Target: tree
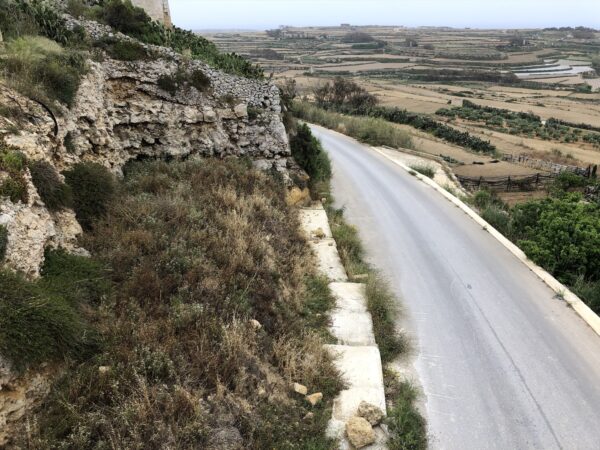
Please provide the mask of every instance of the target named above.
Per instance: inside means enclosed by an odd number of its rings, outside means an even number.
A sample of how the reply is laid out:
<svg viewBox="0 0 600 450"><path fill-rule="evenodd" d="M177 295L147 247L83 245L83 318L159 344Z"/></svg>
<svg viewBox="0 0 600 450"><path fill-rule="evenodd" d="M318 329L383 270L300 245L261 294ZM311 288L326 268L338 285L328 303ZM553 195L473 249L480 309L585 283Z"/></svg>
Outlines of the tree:
<svg viewBox="0 0 600 450"><path fill-rule="evenodd" d="M571 193L539 201L529 202L515 207L512 212L511 229L519 245L531 259L553 273L560 280L569 284L575 283L580 276L593 281L600 280L600 206L582 202L581 194Z"/></svg>
<svg viewBox="0 0 600 450"><path fill-rule="evenodd" d="M280 29L269 29L271 30L266 30L266 33L269 37L277 39L281 38L282 34L282 30Z"/></svg>
<svg viewBox="0 0 600 450"><path fill-rule="evenodd" d="M374 106L378 103L377 98L352 80L348 80L338 76L332 83L328 83L314 90L315 101L319 106L327 108L331 107L336 108L344 107L354 109L367 109Z"/></svg>
<svg viewBox="0 0 600 450"><path fill-rule="evenodd" d="M364 43L373 42L375 39L370 35L366 33L362 32L352 32L345 35L341 40L341 42L346 43Z"/></svg>

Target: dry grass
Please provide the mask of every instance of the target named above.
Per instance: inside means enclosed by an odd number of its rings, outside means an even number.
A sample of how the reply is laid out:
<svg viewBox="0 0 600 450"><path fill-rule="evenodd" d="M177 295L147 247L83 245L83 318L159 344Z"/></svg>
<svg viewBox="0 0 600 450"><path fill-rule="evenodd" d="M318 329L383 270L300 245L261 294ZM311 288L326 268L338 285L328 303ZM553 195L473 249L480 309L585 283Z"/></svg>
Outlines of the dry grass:
<svg viewBox="0 0 600 450"><path fill-rule="evenodd" d="M299 229L296 213L285 204L283 187L266 175L252 170L241 162L198 161L181 163L145 163L128 168L126 179L103 220L94 224L93 232L85 236L84 244L109 268L113 294L100 304L95 318L104 342L103 350L91 360L71 369L36 416L26 443L30 448L222 448L224 438L232 439L244 448L330 448L334 444L323 436L333 398L342 386L331 360L322 348L322 323L312 317L315 308L327 309L327 291L309 288L314 263ZM307 385L312 392L324 392L326 401L314 408L290 390L292 380ZM316 414L312 420L301 420L310 410ZM263 327L257 330L250 320L257 320ZM105 373L98 370L99 366L110 367Z"/></svg>

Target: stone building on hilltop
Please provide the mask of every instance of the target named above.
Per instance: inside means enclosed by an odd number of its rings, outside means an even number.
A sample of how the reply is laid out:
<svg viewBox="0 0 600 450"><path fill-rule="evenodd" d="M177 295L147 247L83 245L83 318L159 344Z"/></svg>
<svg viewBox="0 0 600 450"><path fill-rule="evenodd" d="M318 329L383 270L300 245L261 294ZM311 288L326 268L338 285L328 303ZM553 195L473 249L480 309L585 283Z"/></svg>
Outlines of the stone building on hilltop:
<svg viewBox="0 0 600 450"><path fill-rule="evenodd" d="M159 21L163 23L168 26L172 26L172 22L170 12L169 4L168 0L132 0L132 3L136 6L138 6L144 9L152 19Z"/></svg>

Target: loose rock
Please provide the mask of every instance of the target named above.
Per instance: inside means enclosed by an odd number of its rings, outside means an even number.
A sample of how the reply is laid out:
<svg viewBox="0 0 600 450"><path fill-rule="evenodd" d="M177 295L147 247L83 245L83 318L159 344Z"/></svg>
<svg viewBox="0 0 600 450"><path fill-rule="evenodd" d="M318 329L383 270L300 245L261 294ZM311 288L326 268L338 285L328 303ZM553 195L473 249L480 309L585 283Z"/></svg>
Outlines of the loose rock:
<svg viewBox="0 0 600 450"><path fill-rule="evenodd" d="M306 400L313 406L317 405L323 398L323 394L319 392L320 393L316 393L309 395L306 396Z"/></svg>
<svg viewBox="0 0 600 450"><path fill-rule="evenodd" d="M293 390L297 393L301 395L307 395L308 391L307 387L303 385L298 383L294 383L293 386Z"/></svg>
<svg viewBox="0 0 600 450"><path fill-rule="evenodd" d="M385 415L383 411L378 407L372 404L362 401L358 407L357 416L361 417L365 419L373 426L379 424Z"/></svg>
<svg viewBox="0 0 600 450"><path fill-rule="evenodd" d="M365 419L354 415L346 424L346 433L349 441L357 450L375 442L376 436L371 424Z"/></svg>

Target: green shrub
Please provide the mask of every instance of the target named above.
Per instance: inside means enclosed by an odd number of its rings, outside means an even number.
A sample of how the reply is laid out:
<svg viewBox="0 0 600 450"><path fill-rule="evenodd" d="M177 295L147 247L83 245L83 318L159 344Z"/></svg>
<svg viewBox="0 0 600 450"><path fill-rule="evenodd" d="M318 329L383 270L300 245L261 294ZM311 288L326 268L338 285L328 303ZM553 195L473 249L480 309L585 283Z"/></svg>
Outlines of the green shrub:
<svg viewBox="0 0 600 450"><path fill-rule="evenodd" d="M72 190L69 186L62 182L58 174L52 165L45 161L40 160L29 163L29 167L33 183L37 189L38 193L48 209L52 211L56 211L65 208L70 208L73 204Z"/></svg>
<svg viewBox="0 0 600 450"><path fill-rule="evenodd" d="M77 150L75 146L72 132L68 132L65 136L64 141L64 145L67 152L71 154L75 154Z"/></svg>
<svg viewBox="0 0 600 450"><path fill-rule="evenodd" d="M600 312L600 280L594 281L586 281L583 277L579 277L573 287L573 291L595 312Z"/></svg>
<svg viewBox="0 0 600 450"><path fill-rule="evenodd" d="M3 35L3 39L6 41L26 35L33 35L38 34L40 30L34 18L21 9L17 1L10 0L0 0L0 29Z"/></svg>
<svg viewBox="0 0 600 450"><path fill-rule="evenodd" d="M65 298L72 305L83 303L90 305L97 305L109 294L111 287L108 277L109 273L102 264L92 258L74 255L67 253L63 250L47 250L41 271L42 277L39 282L47 292L52 292Z"/></svg>
<svg viewBox="0 0 600 450"><path fill-rule="evenodd" d="M67 184L71 187L73 194L73 204L76 215L79 222L83 228L88 230L92 228L94 221L104 216L106 212L108 204L115 194L115 181L113 175L104 167L98 164L92 163L81 163L76 165L70 170L64 173Z"/></svg>
<svg viewBox="0 0 600 450"><path fill-rule="evenodd" d="M0 353L8 359L17 369L22 370L32 365L54 359L62 359L66 357L80 358L90 354L96 346L94 336L87 327L76 310L62 297L48 294L38 284L27 281L20 275L5 271L0 271L0 339Z"/></svg>
<svg viewBox="0 0 600 450"><path fill-rule="evenodd" d="M14 203L21 201L25 204L28 200L28 193L27 184L24 175L24 170L27 165L27 161L25 155L19 151L15 150L0 143L0 171L7 172L8 176L0 184L0 197L8 197Z"/></svg>
<svg viewBox="0 0 600 450"><path fill-rule="evenodd" d="M202 71L197 69L192 71L190 75L188 80L189 84L195 88L200 92L206 91L211 85L211 79Z"/></svg>
<svg viewBox="0 0 600 450"><path fill-rule="evenodd" d="M25 155L21 152L17 150L13 150L7 147L3 147L5 148L0 148L0 169L6 171L10 173L17 173L22 171L27 166L27 161Z"/></svg>
<svg viewBox="0 0 600 450"><path fill-rule="evenodd" d="M35 35L40 34L46 37L62 44L73 43L77 43L81 41L83 37L81 28L76 28L72 30L67 28L66 22L61 13L52 2L48 2L44 0L0 0L0 29L2 30L5 40L31 35Z"/></svg>
<svg viewBox="0 0 600 450"><path fill-rule="evenodd" d="M416 165L411 165L410 168L417 172L418 172L430 178L434 177L436 171L434 167L430 165L420 164L414 164Z"/></svg>
<svg viewBox="0 0 600 450"><path fill-rule="evenodd" d="M249 120L253 121L259 118L264 112L264 110L260 108L254 107L248 107L248 116Z"/></svg>
<svg viewBox="0 0 600 450"><path fill-rule="evenodd" d="M427 441L426 424L423 418L418 412L414 406L417 396L417 391L411 384L406 382L397 383L393 390L392 407L388 411L386 422L389 428L390 437L388 443L389 450L427 450Z"/></svg>
<svg viewBox="0 0 600 450"><path fill-rule="evenodd" d="M568 194L558 198L551 198L523 205L517 205L514 209L515 220L511 223L515 235L519 237L518 244L532 260L551 272L562 281L568 284L574 284L580 275L587 280L600 280L600 206L593 204L582 203L580 194Z"/></svg>
<svg viewBox="0 0 600 450"><path fill-rule="evenodd" d="M296 117L305 121L318 124L341 132L364 142L374 145L384 145L401 148L414 148L412 140L409 134L390 123L384 120L370 117L356 117L344 115L322 109L305 102L295 102L293 111Z"/></svg>
<svg viewBox="0 0 600 450"><path fill-rule="evenodd" d="M205 92L211 85L211 79L200 70L195 70L189 73L184 67L178 67L174 74L160 76L157 81L159 88L167 92L172 96L176 95L181 90L193 87L200 92Z"/></svg>
<svg viewBox="0 0 600 450"><path fill-rule="evenodd" d="M5 225L0 225L0 262L3 261L6 255L7 248L8 244L8 231Z"/></svg>
<svg viewBox="0 0 600 450"><path fill-rule="evenodd" d="M586 186L590 181L586 178L569 171L564 171L558 174L549 190L554 193L558 193L561 191L567 191L574 188L582 188Z"/></svg>
<svg viewBox="0 0 600 450"><path fill-rule="evenodd" d="M126 61L148 60L151 56L144 46L138 42L113 38L105 38L95 43L96 46L105 50L111 59Z"/></svg>
<svg viewBox="0 0 600 450"><path fill-rule="evenodd" d="M9 75L10 84L25 95L40 101L49 101L57 100L71 107L80 83L80 79L87 69L84 56L73 50L65 50L55 42L45 38L26 36L6 43L6 53L4 58L0 58L0 65Z"/></svg>
<svg viewBox="0 0 600 450"><path fill-rule="evenodd" d="M482 211L481 217L497 230L504 234L508 234L509 230L510 215L504 210L495 205L485 207Z"/></svg>
<svg viewBox="0 0 600 450"><path fill-rule="evenodd" d="M329 159L318 140L312 134L310 128L305 124L298 126L296 134L291 139L290 144L292 155L296 161L308 174L311 178L311 183L327 180L331 177L331 164Z"/></svg>
<svg viewBox="0 0 600 450"><path fill-rule="evenodd" d="M17 203L19 201L26 203L28 198L27 184L22 176L11 176L3 181L0 185L0 197L8 197L13 203Z"/></svg>

